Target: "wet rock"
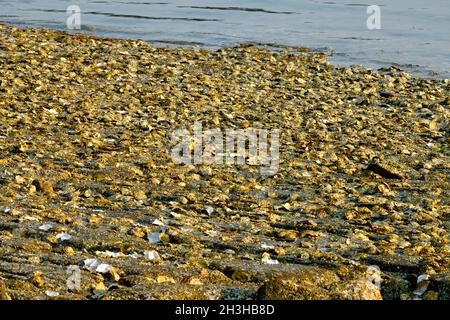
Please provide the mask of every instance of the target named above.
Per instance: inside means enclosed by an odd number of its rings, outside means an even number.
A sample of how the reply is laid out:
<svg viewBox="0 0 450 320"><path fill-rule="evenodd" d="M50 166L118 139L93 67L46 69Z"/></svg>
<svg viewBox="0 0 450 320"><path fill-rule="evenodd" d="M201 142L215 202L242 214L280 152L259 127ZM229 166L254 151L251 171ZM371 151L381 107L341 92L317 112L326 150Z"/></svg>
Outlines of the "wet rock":
<svg viewBox="0 0 450 320"><path fill-rule="evenodd" d="M337 278L335 274L330 271L323 270L323 272L312 277L292 276L284 276L275 278L265 283L258 291L257 298L264 300L328 300L332 299L349 300L381 300L382 298L379 287L363 278L346 281L342 281Z"/></svg>
<svg viewBox="0 0 450 320"><path fill-rule="evenodd" d="M139 190L134 193L134 198L135 196L136 200L146 200L147 198L147 196L143 190Z"/></svg>
<svg viewBox="0 0 450 320"><path fill-rule="evenodd" d="M42 180L34 180L32 184L33 185L35 186L37 191L45 193L50 195L54 193L53 184L49 181L44 180L40 179Z"/></svg>
<svg viewBox="0 0 450 320"><path fill-rule="evenodd" d="M0 279L0 300L12 300L9 294L8 295L8 290L6 285L4 281Z"/></svg>
<svg viewBox="0 0 450 320"><path fill-rule="evenodd" d="M257 298L261 300L325 300L333 298L326 289L318 287L311 283L302 283L297 279L290 277L285 278L281 277L269 281L259 288L257 295Z"/></svg>
<svg viewBox="0 0 450 320"><path fill-rule="evenodd" d="M381 289L381 293L384 300L400 300L402 294L410 293L412 286L410 282L404 279L399 278L395 277L389 277L382 280Z"/></svg>
<svg viewBox="0 0 450 320"><path fill-rule="evenodd" d="M379 93L381 97L386 98L392 98L396 95L392 92L383 91Z"/></svg>
<svg viewBox="0 0 450 320"><path fill-rule="evenodd" d="M44 281L42 277L42 272L38 271L39 272L35 272L32 278L32 282L36 287L40 288L44 286Z"/></svg>
<svg viewBox="0 0 450 320"><path fill-rule="evenodd" d="M420 274L420 271L424 268L421 257L394 254L392 255L385 255L369 256L364 260L369 264L378 266L382 271L387 272L400 272L416 274Z"/></svg>
<svg viewBox="0 0 450 320"><path fill-rule="evenodd" d="M404 179L404 177L393 168L388 166L389 165L384 164L374 161L367 166L366 170L373 172L385 178L390 179Z"/></svg>
<svg viewBox="0 0 450 320"><path fill-rule="evenodd" d="M279 237L286 240L290 241L294 241L296 240L298 236L298 232L294 230L283 230L279 232Z"/></svg>
<svg viewBox="0 0 450 320"><path fill-rule="evenodd" d="M134 294L142 292L146 299L169 300L197 300L218 299L222 288L219 287L199 286L184 284L175 285L168 283L163 283L159 284L156 284L149 287L133 287Z"/></svg>
<svg viewBox="0 0 450 320"><path fill-rule="evenodd" d="M435 291L427 291L423 296L423 300L438 300L439 298L439 293ZM442 299L445 300L449 300L447 299Z"/></svg>
<svg viewBox="0 0 450 320"><path fill-rule="evenodd" d="M337 296L341 297L346 300L382 300L382 296L380 290L378 286L364 279L356 280L351 281L345 285L344 285L343 289L338 290Z"/></svg>
<svg viewBox="0 0 450 320"><path fill-rule="evenodd" d="M231 278L236 281L243 282L247 282L251 280L251 274L250 274L247 272L238 270L234 270L231 274Z"/></svg>
<svg viewBox="0 0 450 320"><path fill-rule="evenodd" d="M450 300L450 274L446 273L448 274L440 274L432 275L430 278L430 282L428 288L429 290L437 292L439 300Z"/></svg>
<svg viewBox="0 0 450 320"><path fill-rule="evenodd" d="M203 285L203 283L199 277L195 276L191 276L184 278L181 282L182 284L197 285Z"/></svg>

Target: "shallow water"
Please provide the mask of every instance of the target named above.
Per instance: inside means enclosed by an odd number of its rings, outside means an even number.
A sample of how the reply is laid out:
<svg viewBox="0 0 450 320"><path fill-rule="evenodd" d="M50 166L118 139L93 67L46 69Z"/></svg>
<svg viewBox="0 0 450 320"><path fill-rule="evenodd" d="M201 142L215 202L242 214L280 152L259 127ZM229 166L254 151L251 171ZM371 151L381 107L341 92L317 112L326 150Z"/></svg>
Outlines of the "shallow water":
<svg viewBox="0 0 450 320"><path fill-rule="evenodd" d="M340 65L362 64L369 67L379 68L394 65L418 75L429 76L450 77L450 2L446 0L421 1L417 0L378 1L381 11L381 30L368 30L366 23L369 16L366 11L370 4L356 0L336 0L332 1L310 0L248 0L244 1L222 0L163 0L159 1L143 0L66 0L0 0L0 21L21 25L42 26L66 30L67 6L74 4L80 5L82 32L101 36L146 39L158 44L181 45L198 45L210 48L234 45L240 43L257 43L281 45L304 46L333 53L329 60Z"/></svg>

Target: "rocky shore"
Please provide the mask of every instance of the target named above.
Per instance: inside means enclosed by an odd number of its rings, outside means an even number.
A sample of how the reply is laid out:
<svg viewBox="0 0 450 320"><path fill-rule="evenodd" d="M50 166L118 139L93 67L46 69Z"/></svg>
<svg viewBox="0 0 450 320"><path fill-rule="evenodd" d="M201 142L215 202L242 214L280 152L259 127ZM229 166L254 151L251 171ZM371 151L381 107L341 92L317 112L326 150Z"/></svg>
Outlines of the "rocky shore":
<svg viewBox="0 0 450 320"><path fill-rule="evenodd" d="M0 299L450 299L450 81L421 79L394 68L372 71L359 66L340 69L329 64L324 55L301 48L283 48L276 51L249 45L210 51L182 48L158 48L144 41L104 39L47 30L21 29L0 24ZM175 165L170 157L171 133L177 129L190 129L197 120L206 128L233 129L255 128L280 130L280 160L277 174L262 177L256 165Z"/></svg>

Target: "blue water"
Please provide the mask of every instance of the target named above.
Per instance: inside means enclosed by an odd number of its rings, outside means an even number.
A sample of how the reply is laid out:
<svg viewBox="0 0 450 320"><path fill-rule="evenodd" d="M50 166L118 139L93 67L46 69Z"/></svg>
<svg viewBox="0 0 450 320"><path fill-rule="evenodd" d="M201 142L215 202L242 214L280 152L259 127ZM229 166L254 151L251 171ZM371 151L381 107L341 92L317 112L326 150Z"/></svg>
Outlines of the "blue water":
<svg viewBox="0 0 450 320"><path fill-rule="evenodd" d="M76 0L0 0L0 21L23 26L43 26L58 29L66 29L66 8L70 5L79 5L82 12L81 18L82 32L99 36L146 39L158 45L185 46L197 45L213 49L222 46L230 46L242 43L253 43L298 46L303 46L332 53L330 60L337 65L361 64L373 68L388 67L392 64L421 76L450 77L450 0L379 0L375 3L347 0L322 1L316 0L248 0L242 1L182 0ZM369 16L366 11L370 4L379 4L381 11L381 29L369 30L365 22Z"/></svg>

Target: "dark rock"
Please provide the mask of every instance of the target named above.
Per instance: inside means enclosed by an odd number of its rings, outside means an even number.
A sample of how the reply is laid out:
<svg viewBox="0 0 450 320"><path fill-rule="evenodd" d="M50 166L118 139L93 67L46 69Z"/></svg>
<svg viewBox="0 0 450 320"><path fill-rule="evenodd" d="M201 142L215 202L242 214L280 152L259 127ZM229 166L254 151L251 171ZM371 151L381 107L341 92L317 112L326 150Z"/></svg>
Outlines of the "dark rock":
<svg viewBox="0 0 450 320"><path fill-rule="evenodd" d="M372 265L377 265L382 271L387 272L397 272L418 274L422 271L423 267L423 263L421 258L413 256L401 255L394 254L396 255L384 255L370 256L365 259L365 262Z"/></svg>
<svg viewBox="0 0 450 320"><path fill-rule="evenodd" d="M441 300L450 300L450 274L446 273L448 274L437 274L430 277L430 283L428 289L431 290L438 292L440 301Z"/></svg>
<svg viewBox="0 0 450 320"><path fill-rule="evenodd" d="M257 298L263 300L326 300L332 298L326 289L318 287L313 284L303 283L297 279L290 277L284 278L277 278L270 281L261 286L257 294Z"/></svg>
<svg viewBox="0 0 450 320"><path fill-rule="evenodd" d="M390 92L383 91L379 93L381 97L386 98L392 98L396 95L394 93Z"/></svg>
<svg viewBox="0 0 450 320"><path fill-rule="evenodd" d="M32 183L36 188L37 191L49 194L53 194L54 192L53 186L51 182L43 180L34 180Z"/></svg>
<svg viewBox="0 0 450 320"><path fill-rule="evenodd" d="M0 280L0 300L12 300L9 294L8 295L7 287L4 281L2 280Z"/></svg>
<svg viewBox="0 0 450 320"><path fill-rule="evenodd" d="M232 273L231 277L233 280L241 282L247 282L251 280L251 274L247 272L238 270L236 270Z"/></svg>
<svg viewBox="0 0 450 320"><path fill-rule="evenodd" d="M324 270L321 275L317 275L317 278L311 277L293 276L281 277L273 279L261 286L257 294L258 299L265 300L381 300L382 298L379 288L375 285L367 280L363 277L347 281L339 281L332 284L324 285L324 279L329 280L334 277L331 271Z"/></svg>
<svg viewBox="0 0 450 320"><path fill-rule="evenodd" d="M404 177L393 169L386 165L374 162L368 165L367 170L368 170L388 179L403 179Z"/></svg>
<svg viewBox="0 0 450 320"><path fill-rule="evenodd" d="M381 293L383 297L384 300L400 300L401 293L402 294L407 293L413 289L410 282L406 280L397 278L395 277L388 277L390 278L383 279L381 287Z"/></svg>

